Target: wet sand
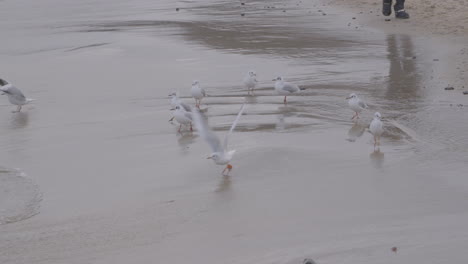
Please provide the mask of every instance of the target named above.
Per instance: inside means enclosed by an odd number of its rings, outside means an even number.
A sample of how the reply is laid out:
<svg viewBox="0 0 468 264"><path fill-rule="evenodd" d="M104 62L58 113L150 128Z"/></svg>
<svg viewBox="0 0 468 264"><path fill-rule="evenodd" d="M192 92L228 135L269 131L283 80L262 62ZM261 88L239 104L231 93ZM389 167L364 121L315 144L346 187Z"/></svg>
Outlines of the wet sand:
<svg viewBox="0 0 468 264"><path fill-rule="evenodd" d="M405 9L410 15L410 20L401 21L396 23L404 24L404 27L392 25L391 27L396 27L400 30L407 28L416 29L411 31L416 34L425 33L441 35L462 36L466 36L468 32L468 16L468 6L466 0L449 0L445 1L429 0L412 0L405 2ZM382 1L366 0L347 1L345 0L322 0L322 4L330 4L334 6L345 6L352 9L361 16L370 16L376 21L383 21L384 17L381 12L382 5ZM394 11L392 7L392 16L386 17L394 20ZM396 2L394 0L392 4Z"/></svg>
<svg viewBox="0 0 468 264"><path fill-rule="evenodd" d="M7 197L9 203L0 203L0 219L16 219L0 222L0 263L219 263L301 263L303 258L310 257L321 263L464 263L468 234L468 183L466 176L468 137L467 97L461 96L460 78L449 67L445 56L453 47L441 40L376 30L369 27L348 28L349 13L329 7L318 13L318 3L259 1L242 5L229 1L173 2L140 0L131 4L124 1L91 1L63 3L57 0L49 0L33 6L27 1L0 1L0 29L5 40L0 47L0 77L12 82L28 96L38 99L22 113L14 114L5 97L0 104L0 166L0 198ZM196 132L177 133L178 126L167 121L171 117L168 93L178 90L184 101L193 105L189 90L193 79L198 79L209 95L203 105L210 124L219 136L226 133L242 102L247 101L246 111L229 143L237 152L232 162L234 169L229 177L220 176L222 168L205 159L210 150ZM299 96L290 96L288 106L274 93L271 79L279 75L306 88ZM356 125L350 121L351 113L344 98L351 92L357 92L371 106ZM374 150L372 137L366 129L375 111L380 111L385 119L385 132L380 150ZM244 74L251 69L256 70L260 84L253 97L240 85ZM442 90L448 83L457 85L454 92Z"/></svg>

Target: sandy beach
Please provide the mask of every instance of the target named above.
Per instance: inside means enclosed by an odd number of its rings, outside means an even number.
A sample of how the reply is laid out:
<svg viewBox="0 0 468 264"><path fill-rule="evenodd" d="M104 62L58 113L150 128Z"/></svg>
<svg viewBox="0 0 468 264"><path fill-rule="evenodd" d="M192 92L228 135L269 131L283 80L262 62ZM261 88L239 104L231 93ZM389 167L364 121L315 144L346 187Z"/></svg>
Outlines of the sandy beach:
<svg viewBox="0 0 468 264"><path fill-rule="evenodd" d="M5 96L0 100L0 263L75 264L176 263L294 264L311 257L319 264L352 263L465 263L468 240L468 181L465 176L468 157L468 120L467 69L463 1L448 1L437 5L433 12L447 12L450 2L459 3L458 10L433 27L437 17L428 15L431 10L416 5L417 1L407 1L411 19L386 21L380 14L380 2L357 1L370 7L360 10L345 5L343 1L246 1L244 5L236 1L151 1L97 0L75 1L47 0L38 2L0 0L0 77L14 84L35 101L16 114ZM208 94L201 106L213 130L221 137L227 133L243 102L247 106L228 144L236 151L231 176L221 176L222 167L206 159L211 151L197 131L177 133L178 123L168 121L171 117L169 94L176 91L184 102L194 106L195 102L190 96L190 84L197 79ZM297 95L288 97L288 105L274 92L272 79L279 75L305 89ZM384 116L385 131L380 148L376 148L367 128L376 110ZM352 112L344 99L354 91L370 105L358 122L351 121ZM259 83L254 96L249 96L241 82L248 70L257 71Z"/></svg>
<svg viewBox="0 0 468 264"><path fill-rule="evenodd" d="M409 0L405 2L405 9L410 15L411 22L407 22L405 25L411 24L412 32L419 35L421 32L442 35L468 36L468 1L464 0L449 0L445 1L429 0ZM338 0L323 0L323 3L329 4L335 6L344 6L362 14L371 15L376 20L380 20L384 17L381 12L382 5L382 1L370 0L358 0L354 1ZM388 17L394 19L393 10L392 10L392 15ZM369 11L373 11L371 14Z"/></svg>

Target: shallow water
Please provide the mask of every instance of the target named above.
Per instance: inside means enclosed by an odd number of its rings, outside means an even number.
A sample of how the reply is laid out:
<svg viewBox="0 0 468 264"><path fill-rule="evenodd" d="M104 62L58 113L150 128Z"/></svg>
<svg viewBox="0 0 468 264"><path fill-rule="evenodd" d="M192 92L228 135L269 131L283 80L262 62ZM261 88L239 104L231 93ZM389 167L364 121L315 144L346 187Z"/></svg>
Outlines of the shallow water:
<svg viewBox="0 0 468 264"><path fill-rule="evenodd" d="M190 259L195 263L299 263L303 257L312 257L321 263L384 263L449 259L454 263L462 263L461 250L468 240L466 229L468 182L465 178L468 142L466 106L458 106L463 99L444 94L431 67L432 57L427 55L425 39L403 35L389 35L350 26L341 12L326 9L323 16L317 3L256 1L243 6L231 1L71 1L47 1L36 3L25 1L0 1L0 28L3 40L0 49L0 77L12 82L28 96L38 99L22 113L12 114L13 107L3 98L0 109L1 166L23 170L29 183L39 186L34 212L14 223L0 225L0 263L145 263L152 261L175 263ZM230 147L237 149L230 178L219 175L222 169L205 159L210 150L195 132L176 133L178 126L167 121L171 117L168 93L178 90L185 102L193 104L189 91L190 83L197 78L209 95L202 106L214 130L220 135L225 134L243 102L247 103L246 111L230 141ZM300 95L289 97L287 106L274 92L272 79L280 75L306 89ZM385 117L385 132L380 149L374 149L371 135L366 130L375 110ZM351 92L357 92L370 106L356 125L344 99ZM248 96L240 81L249 69L255 69L261 84L253 96ZM20 202L24 192L7 191L17 186L8 182L0 190L0 196ZM396 245L404 249L396 256L389 249Z"/></svg>

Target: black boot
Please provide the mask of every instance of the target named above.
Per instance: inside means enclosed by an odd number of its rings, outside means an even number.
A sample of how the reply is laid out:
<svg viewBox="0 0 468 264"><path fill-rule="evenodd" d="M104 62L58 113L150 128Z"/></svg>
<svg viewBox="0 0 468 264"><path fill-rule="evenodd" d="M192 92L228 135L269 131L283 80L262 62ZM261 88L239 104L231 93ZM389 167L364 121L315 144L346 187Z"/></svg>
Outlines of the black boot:
<svg viewBox="0 0 468 264"><path fill-rule="evenodd" d="M409 17L409 14L403 9L396 11L395 16L396 18L401 19L409 19L410 15Z"/></svg>
<svg viewBox="0 0 468 264"><path fill-rule="evenodd" d="M409 14L405 11L404 6L404 4L405 0L396 0L396 2L394 6L395 16L396 18L403 19L407 19L409 18Z"/></svg>
<svg viewBox="0 0 468 264"><path fill-rule="evenodd" d="M392 12L391 9L392 0L383 0L382 14L385 16L387 16L391 15Z"/></svg>

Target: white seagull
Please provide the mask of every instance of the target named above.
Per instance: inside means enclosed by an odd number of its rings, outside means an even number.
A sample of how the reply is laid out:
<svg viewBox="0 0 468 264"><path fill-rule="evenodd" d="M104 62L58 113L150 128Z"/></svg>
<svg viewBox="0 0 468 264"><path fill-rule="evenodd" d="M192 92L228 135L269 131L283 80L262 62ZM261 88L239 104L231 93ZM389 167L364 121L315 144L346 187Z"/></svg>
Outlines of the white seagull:
<svg viewBox="0 0 468 264"><path fill-rule="evenodd" d="M195 80L196 81L193 81L191 89L191 94L194 99L195 99L196 103L196 107L199 108L201 103L201 101L206 95L205 90L199 86L199 81Z"/></svg>
<svg viewBox="0 0 468 264"><path fill-rule="evenodd" d="M187 112L192 112L191 107L178 98L177 94L178 93L174 92L168 95L171 99L171 105L172 109L170 110L174 110L177 106L179 106L185 110ZM168 121L171 121L175 118L173 117Z"/></svg>
<svg viewBox="0 0 468 264"><path fill-rule="evenodd" d="M380 145L380 138L384 131L383 128L383 123L381 120L382 118L380 113L378 112L377 111L374 115L374 118L371 123L369 127L370 132L373 134L374 138L374 148L376 145Z"/></svg>
<svg viewBox="0 0 468 264"><path fill-rule="evenodd" d="M285 82L284 81L283 77L278 77L272 80L275 81L275 89L278 94L286 96L284 97L284 101L285 105L287 103L286 98L287 96L300 91L301 89L296 85L291 83Z"/></svg>
<svg viewBox="0 0 468 264"><path fill-rule="evenodd" d="M190 125L190 131L193 131L192 126L192 113L185 111L182 106L179 105L175 107L175 112L174 110L173 115L176 120L180 125L178 131L179 132L181 131L182 125L186 125L186 126Z"/></svg>
<svg viewBox="0 0 468 264"><path fill-rule="evenodd" d="M202 137L209 145L213 153L206 159L212 159L216 164L221 165L227 165L222 172L223 176L227 176L233 167L229 164L236 150L228 150L227 146L228 144L228 138L235 128L244 110L244 104L243 104L238 114L229 131L226 135L223 143L209 127L206 120L199 111L195 110L193 115L195 124L196 127ZM225 174L226 169L227 173Z"/></svg>
<svg viewBox="0 0 468 264"><path fill-rule="evenodd" d="M243 82L245 86L248 90L248 93L252 92L253 95L253 91L256 86L257 82L258 82L256 78L256 73L253 71L249 71L246 75L243 81Z"/></svg>
<svg viewBox="0 0 468 264"><path fill-rule="evenodd" d="M17 88L10 83L2 79L0 79L0 90L2 93L2 95L7 94L9 102L14 105L17 105L17 110L12 112L20 112L23 105L27 104L33 101L34 101L34 99L26 98L22 92Z"/></svg>
<svg viewBox="0 0 468 264"><path fill-rule="evenodd" d="M359 119L359 114L363 109L367 109L368 108L367 104L358 97L355 93L351 93L346 99L348 100L348 104L349 106L355 113L351 119L353 120L355 118Z"/></svg>

